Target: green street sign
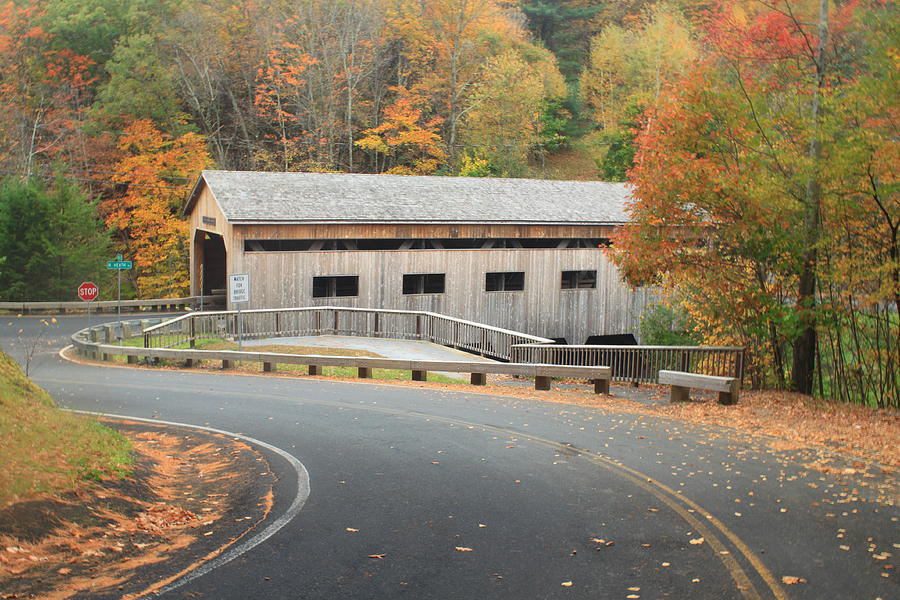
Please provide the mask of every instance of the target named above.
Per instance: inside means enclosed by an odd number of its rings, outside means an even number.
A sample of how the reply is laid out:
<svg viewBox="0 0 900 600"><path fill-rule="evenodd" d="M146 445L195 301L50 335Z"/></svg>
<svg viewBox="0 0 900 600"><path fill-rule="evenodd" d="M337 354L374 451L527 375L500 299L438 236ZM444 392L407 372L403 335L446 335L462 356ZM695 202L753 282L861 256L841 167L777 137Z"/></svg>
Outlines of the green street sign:
<svg viewBox="0 0 900 600"><path fill-rule="evenodd" d="M124 270L131 269L133 265L132 261L115 260L117 261L107 261L107 269Z"/></svg>

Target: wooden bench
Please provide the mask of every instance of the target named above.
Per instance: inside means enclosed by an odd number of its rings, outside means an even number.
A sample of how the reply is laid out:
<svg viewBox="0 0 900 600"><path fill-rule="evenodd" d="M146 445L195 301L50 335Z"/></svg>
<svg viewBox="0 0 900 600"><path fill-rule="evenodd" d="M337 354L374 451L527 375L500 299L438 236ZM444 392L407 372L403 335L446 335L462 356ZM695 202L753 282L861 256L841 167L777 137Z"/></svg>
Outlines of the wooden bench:
<svg viewBox="0 0 900 600"><path fill-rule="evenodd" d="M690 388L708 390L718 392L718 403L725 405L732 405L738 402L740 387L740 383L735 377L724 377L690 373L678 371L659 370L658 383L671 385L670 402L688 401Z"/></svg>

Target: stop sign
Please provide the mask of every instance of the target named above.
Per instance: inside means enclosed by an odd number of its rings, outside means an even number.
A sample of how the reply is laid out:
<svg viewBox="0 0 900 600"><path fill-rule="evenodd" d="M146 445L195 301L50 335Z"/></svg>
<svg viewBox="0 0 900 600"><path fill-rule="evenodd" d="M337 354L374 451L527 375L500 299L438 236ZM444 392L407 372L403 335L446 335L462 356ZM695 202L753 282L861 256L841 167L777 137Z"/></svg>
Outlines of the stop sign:
<svg viewBox="0 0 900 600"><path fill-rule="evenodd" d="M83 301L93 301L99 296L99 290L97 285L92 282L84 282L79 286L77 291L79 298Z"/></svg>

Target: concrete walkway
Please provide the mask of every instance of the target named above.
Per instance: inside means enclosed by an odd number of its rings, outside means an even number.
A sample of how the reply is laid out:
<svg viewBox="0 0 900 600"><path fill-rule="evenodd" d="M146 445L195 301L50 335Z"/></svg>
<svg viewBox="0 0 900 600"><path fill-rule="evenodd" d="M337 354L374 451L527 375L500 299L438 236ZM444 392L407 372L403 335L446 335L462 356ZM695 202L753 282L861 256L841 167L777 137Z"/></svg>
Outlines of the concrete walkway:
<svg viewBox="0 0 900 600"><path fill-rule="evenodd" d="M283 337L243 341L244 347L276 345L339 348L368 351L386 358L410 360L424 360L494 362L493 360L466 352L425 341L329 335L319 336ZM441 372L442 375L463 380L468 378L468 374L460 373Z"/></svg>

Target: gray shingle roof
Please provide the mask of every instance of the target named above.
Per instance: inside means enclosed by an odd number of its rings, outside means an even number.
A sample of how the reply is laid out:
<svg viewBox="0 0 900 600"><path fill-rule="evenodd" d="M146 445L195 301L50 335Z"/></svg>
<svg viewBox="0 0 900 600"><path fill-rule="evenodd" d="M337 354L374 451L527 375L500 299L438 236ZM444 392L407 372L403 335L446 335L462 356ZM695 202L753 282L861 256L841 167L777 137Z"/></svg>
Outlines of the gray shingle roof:
<svg viewBox="0 0 900 600"><path fill-rule="evenodd" d="M626 222L625 205L630 199L628 185L620 183L514 179L348 174L204 171L185 207L185 212L190 213L204 179L229 222L488 222L613 224Z"/></svg>

